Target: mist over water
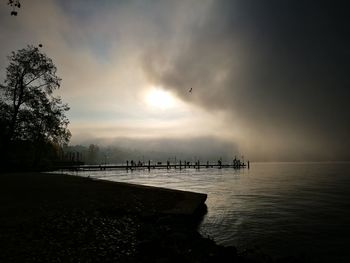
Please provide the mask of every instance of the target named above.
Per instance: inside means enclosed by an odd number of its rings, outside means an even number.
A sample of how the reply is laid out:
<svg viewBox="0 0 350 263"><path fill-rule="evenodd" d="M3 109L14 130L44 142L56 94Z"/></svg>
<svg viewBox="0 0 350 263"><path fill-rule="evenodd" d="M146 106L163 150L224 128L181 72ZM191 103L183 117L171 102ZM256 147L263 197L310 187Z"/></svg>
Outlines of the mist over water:
<svg viewBox="0 0 350 263"><path fill-rule="evenodd" d="M208 211L199 229L204 236L208 235L220 244L237 246L240 250L257 247L274 257L295 256L308 259L312 262L348 262L347 246L350 242L350 163L254 163L249 170L219 169L154 170L128 171L79 172L74 174L85 176L89 176L106 180L141 184L207 193L208 197L207 201Z"/></svg>

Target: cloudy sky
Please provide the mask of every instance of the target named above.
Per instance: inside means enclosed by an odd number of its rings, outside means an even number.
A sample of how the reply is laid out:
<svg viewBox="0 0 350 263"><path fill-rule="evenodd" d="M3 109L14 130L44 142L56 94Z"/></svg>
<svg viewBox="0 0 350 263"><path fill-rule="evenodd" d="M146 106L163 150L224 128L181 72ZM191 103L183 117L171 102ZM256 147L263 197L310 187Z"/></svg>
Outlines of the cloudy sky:
<svg viewBox="0 0 350 263"><path fill-rule="evenodd" d="M6 56L12 51L24 47L28 44L43 45L42 51L53 59L58 68L58 74L63 80L58 94L72 107L68 114L72 135L72 144L93 142L116 143L122 141L171 141L174 145L210 142L205 150L210 150L214 141L223 146L223 151L243 154L254 160L350 160L350 154L350 85L350 19L348 15L349 6L343 2L332 1L258 0L139 0L101 1L65 0L21 0L22 6L17 17L10 16L11 9L3 2L0 7L0 73L2 82L7 62Z"/></svg>

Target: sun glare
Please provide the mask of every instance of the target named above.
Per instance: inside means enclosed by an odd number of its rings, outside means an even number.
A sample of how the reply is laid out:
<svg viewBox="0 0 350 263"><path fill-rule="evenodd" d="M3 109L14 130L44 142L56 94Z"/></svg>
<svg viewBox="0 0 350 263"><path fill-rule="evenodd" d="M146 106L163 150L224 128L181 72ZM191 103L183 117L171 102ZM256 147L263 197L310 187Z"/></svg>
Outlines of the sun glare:
<svg viewBox="0 0 350 263"><path fill-rule="evenodd" d="M158 88L155 88L151 90L146 94L146 101L148 105L154 108L163 109L168 109L174 107L175 103L175 100L172 94L171 93Z"/></svg>

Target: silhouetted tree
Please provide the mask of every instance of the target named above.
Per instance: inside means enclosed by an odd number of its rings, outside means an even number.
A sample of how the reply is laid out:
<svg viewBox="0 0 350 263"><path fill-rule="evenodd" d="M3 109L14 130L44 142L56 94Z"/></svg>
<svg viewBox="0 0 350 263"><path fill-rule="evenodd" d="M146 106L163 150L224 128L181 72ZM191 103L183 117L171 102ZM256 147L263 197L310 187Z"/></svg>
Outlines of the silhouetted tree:
<svg viewBox="0 0 350 263"><path fill-rule="evenodd" d="M59 88L61 79L56 74L57 70L51 59L44 54L40 52L38 48L33 46L29 46L16 52L12 52L8 58L10 62L6 70L6 76L4 84L0 84L0 125L2 129L1 135L3 139L3 144L19 141L27 141L31 142L37 146L49 143L54 144L62 144L68 142L71 135L67 127L69 122L64 113L69 110L68 105L63 103L61 98L53 96L53 91Z"/></svg>
<svg viewBox="0 0 350 263"><path fill-rule="evenodd" d="M99 152L99 147L97 145L91 144L90 143L88 150L87 162L90 164L95 164L97 161L98 156Z"/></svg>

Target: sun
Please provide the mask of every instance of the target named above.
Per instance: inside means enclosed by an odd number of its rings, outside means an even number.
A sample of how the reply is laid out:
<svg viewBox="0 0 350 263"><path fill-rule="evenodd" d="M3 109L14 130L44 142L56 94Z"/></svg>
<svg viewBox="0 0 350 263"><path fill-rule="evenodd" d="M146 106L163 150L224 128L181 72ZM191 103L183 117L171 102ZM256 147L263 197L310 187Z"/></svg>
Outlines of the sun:
<svg viewBox="0 0 350 263"><path fill-rule="evenodd" d="M159 88L151 88L146 94L146 102L150 107L160 109L167 109L171 108L175 106L175 99L171 93Z"/></svg>

